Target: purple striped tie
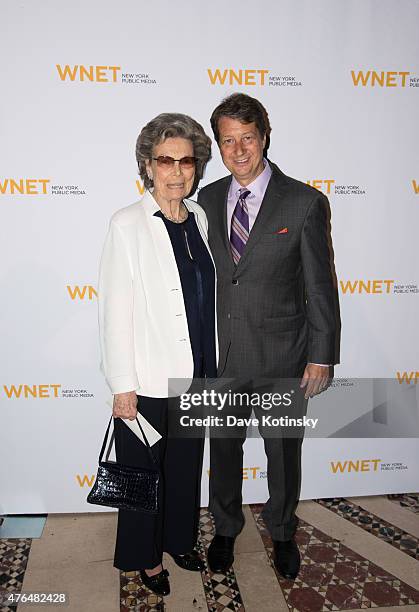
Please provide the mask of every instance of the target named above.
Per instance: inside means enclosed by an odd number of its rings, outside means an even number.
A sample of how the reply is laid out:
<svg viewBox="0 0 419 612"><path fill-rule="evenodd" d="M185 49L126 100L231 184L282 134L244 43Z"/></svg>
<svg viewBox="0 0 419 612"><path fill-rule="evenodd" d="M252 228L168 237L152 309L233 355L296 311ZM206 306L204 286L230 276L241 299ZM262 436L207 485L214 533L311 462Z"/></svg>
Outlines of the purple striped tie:
<svg viewBox="0 0 419 612"><path fill-rule="evenodd" d="M240 194L232 216L230 236L230 242L233 260L236 265L237 265L242 255L249 236L249 217L246 199L250 192L249 190L243 188L239 190Z"/></svg>

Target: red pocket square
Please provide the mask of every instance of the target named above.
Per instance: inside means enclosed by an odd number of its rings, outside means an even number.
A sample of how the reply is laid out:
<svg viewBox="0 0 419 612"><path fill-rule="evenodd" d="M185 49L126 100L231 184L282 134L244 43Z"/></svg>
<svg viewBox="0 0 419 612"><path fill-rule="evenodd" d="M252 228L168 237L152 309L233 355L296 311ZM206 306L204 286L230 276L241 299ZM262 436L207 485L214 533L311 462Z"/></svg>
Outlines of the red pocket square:
<svg viewBox="0 0 419 612"><path fill-rule="evenodd" d="M281 229L276 232L278 234L283 234L288 233L288 229L289 228L285 227Z"/></svg>

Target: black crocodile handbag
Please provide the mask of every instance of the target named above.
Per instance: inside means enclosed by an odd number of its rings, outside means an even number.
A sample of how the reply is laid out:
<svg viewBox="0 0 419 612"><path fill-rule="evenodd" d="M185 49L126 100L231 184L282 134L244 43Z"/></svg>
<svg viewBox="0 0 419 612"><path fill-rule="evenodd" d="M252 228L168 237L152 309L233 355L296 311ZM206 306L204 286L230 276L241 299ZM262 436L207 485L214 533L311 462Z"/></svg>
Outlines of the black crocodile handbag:
<svg viewBox="0 0 419 612"><path fill-rule="evenodd" d="M94 484L87 498L87 502L93 504L113 507L126 510L134 510L155 515L158 511L158 493L160 477L160 473L151 448L139 421L136 419L139 426L154 468L150 469L123 465L113 461L108 461L114 438L113 432L104 462L102 459L105 449L112 417L111 415L106 431L99 458L99 466Z"/></svg>

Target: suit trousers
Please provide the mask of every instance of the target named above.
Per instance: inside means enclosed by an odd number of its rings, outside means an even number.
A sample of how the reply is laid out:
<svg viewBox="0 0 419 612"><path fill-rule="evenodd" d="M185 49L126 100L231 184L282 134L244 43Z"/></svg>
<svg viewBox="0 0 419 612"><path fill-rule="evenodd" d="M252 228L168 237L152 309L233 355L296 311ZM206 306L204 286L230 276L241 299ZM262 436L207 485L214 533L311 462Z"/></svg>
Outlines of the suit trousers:
<svg viewBox="0 0 419 612"><path fill-rule="evenodd" d="M196 543L199 522L200 492L203 452L203 438L187 439L171 438L168 423L168 398L153 398L138 396L138 410L157 431L162 435L162 439L152 446L152 451L160 467L161 479L159 490L159 512L155 515L127 510L119 510L114 565L118 569L125 571L132 571L140 569L150 569L161 563L163 551L173 554L183 554L192 551ZM153 467L145 446L125 424L121 419L114 419L116 457L118 462L137 467Z"/></svg>
<svg viewBox="0 0 419 612"><path fill-rule="evenodd" d="M280 427L259 427L259 433L264 440L264 447L267 459L267 476L269 497L263 508L262 516L273 540L284 541L292 538L299 523L295 513L298 502L301 484L301 450L304 433L303 427L288 429ZM222 433L211 432L210 447L210 480L209 507L214 517L216 533L223 536L236 537L243 528L244 518L242 507L243 447L247 432L246 426L238 427ZM238 363L234 363L235 356L231 346L222 379L230 379L228 383L221 383L225 390L227 386L234 393L253 393L256 389L258 394L268 391L272 392L278 389L273 380L271 385L268 381L261 382L249 379L239 379L236 374L240 371L240 354L237 354ZM301 417L306 414L307 401L299 387L300 375L294 379L279 381L279 387L293 387L293 409L282 408L275 410L277 414ZM241 408L238 416L248 418L252 411L251 407ZM255 415L261 423L264 411L259 407L252 407ZM231 414L237 411L229 409Z"/></svg>

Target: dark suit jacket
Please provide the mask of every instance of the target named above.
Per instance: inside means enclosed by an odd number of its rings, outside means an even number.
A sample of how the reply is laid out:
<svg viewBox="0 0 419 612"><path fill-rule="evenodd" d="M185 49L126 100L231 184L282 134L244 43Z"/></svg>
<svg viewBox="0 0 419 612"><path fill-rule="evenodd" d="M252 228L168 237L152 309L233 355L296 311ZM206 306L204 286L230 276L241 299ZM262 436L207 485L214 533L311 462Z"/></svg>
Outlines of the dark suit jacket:
<svg viewBox="0 0 419 612"><path fill-rule="evenodd" d="M307 362L326 364L338 363L338 348L339 316L336 286L334 276L328 218L329 205L326 197L316 189L285 175L270 161L273 172L243 255L236 268L232 260L227 229L226 210L228 192L232 177L225 177L201 189L198 195L198 202L207 214L209 226L209 242L217 268L217 298L219 353L219 375L223 374L229 350L240 352L240 375L247 377L296 377L301 375Z"/></svg>

